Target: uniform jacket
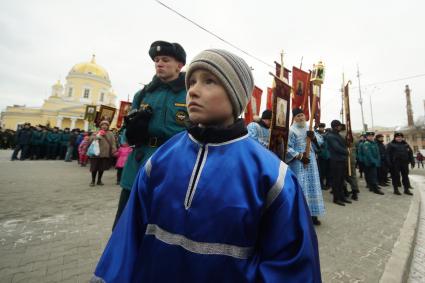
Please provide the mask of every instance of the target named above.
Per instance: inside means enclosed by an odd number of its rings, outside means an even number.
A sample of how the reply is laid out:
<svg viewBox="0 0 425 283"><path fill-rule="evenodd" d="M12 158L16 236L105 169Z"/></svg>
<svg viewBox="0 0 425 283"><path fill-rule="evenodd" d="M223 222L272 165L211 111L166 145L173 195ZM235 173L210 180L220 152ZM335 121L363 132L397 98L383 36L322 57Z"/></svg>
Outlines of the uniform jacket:
<svg viewBox="0 0 425 283"><path fill-rule="evenodd" d="M272 153L248 136L242 120L240 120L242 131L228 135L225 139L216 138L224 136L211 129L192 128L173 137L159 149L140 170L128 203L104 251L95 271L95 276L91 282L186 282L252 283L257 282L321 282L317 240L308 209L296 178L289 168Z"/></svg>
<svg viewBox="0 0 425 283"><path fill-rule="evenodd" d="M132 109L138 109L142 104L149 105L153 110L153 115L149 122L149 135L160 139L166 141L177 133L185 129L184 121L188 116L186 106L186 92L184 79L186 73L180 73L179 78L174 81L168 83L164 83L155 76L150 84L140 91L135 94L132 105ZM156 151L157 147L152 147L146 144L144 144L139 147L135 148L128 158L123 171L120 186L125 189L131 190L134 181L139 169L154 152Z"/></svg>
<svg viewBox="0 0 425 283"><path fill-rule="evenodd" d="M29 145L31 141L32 131L29 129L22 128L22 129L17 132L16 137L16 143L20 145Z"/></svg>
<svg viewBox="0 0 425 283"><path fill-rule="evenodd" d="M356 158L358 162L363 163L361 152L361 148L364 142L363 140L358 140L357 143L355 143Z"/></svg>
<svg viewBox="0 0 425 283"><path fill-rule="evenodd" d="M326 141L329 152L330 158L331 160L340 161L347 161L348 157L348 152L345 141L338 132L332 130L332 131L328 132L327 134Z"/></svg>
<svg viewBox="0 0 425 283"><path fill-rule="evenodd" d="M384 142L376 141L378 147L381 163L381 165L386 165L387 163L387 153L385 145L382 143Z"/></svg>
<svg viewBox="0 0 425 283"><path fill-rule="evenodd" d="M317 151L317 154L320 159L329 160L330 156L330 155L327 142L326 140L327 138L327 132L323 134L317 131L316 133L322 136L323 140L323 143Z"/></svg>
<svg viewBox="0 0 425 283"><path fill-rule="evenodd" d="M363 142L360 148L360 154L361 158L360 159L364 164L365 166L370 167L380 167L380 163L381 163L380 159L379 150L377 144L375 143L377 142L365 140L367 141Z"/></svg>
<svg viewBox="0 0 425 283"><path fill-rule="evenodd" d="M44 142L45 137L46 139L46 135L40 130L41 131L35 130L32 131L31 144L33 145L37 145L35 146L42 145Z"/></svg>
<svg viewBox="0 0 425 283"><path fill-rule="evenodd" d="M57 132L56 133L52 131L47 134L47 142L50 144L54 144L59 143L60 139L60 134L61 133Z"/></svg>
<svg viewBox="0 0 425 283"><path fill-rule="evenodd" d="M70 139L70 134L71 136L70 132L66 132L64 131L60 136L60 145L63 146L68 146L69 141Z"/></svg>
<svg viewBox="0 0 425 283"><path fill-rule="evenodd" d="M387 144L387 153L388 157L387 159L388 163L390 166L394 163L403 163L401 164L415 163L414 161L413 152L409 145L404 141L398 142L394 140Z"/></svg>

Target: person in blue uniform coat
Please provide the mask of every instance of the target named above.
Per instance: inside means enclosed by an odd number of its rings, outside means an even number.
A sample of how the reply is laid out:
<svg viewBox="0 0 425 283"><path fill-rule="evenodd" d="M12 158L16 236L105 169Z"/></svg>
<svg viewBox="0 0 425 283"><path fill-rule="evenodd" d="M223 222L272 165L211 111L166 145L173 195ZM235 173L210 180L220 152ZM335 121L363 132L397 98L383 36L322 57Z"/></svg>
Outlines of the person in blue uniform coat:
<svg viewBox="0 0 425 283"><path fill-rule="evenodd" d="M193 60L187 69L186 84L188 91L186 99L190 122L188 130L177 134L162 145L147 161L139 171L127 205L113 232L96 268L91 282L245 282L321 282L321 278L317 239L307 205L301 188L293 172L271 152L249 136L242 119L238 119L251 97L254 83L250 68L242 58L223 50L212 49L201 52Z"/></svg>

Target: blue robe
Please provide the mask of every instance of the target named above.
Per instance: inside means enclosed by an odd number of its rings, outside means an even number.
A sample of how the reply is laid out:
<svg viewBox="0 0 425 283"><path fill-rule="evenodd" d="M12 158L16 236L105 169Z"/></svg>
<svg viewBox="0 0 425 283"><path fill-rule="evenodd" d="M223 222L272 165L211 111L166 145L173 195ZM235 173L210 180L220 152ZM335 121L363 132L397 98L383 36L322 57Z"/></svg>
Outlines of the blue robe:
<svg viewBox="0 0 425 283"><path fill-rule="evenodd" d="M267 128L260 125L260 124L256 122L252 122L247 125L247 129L250 136L256 140L265 147L268 148L269 144L270 130Z"/></svg>
<svg viewBox="0 0 425 283"><path fill-rule="evenodd" d="M322 193L320 182L320 178L316 158L316 146L311 142L310 158L310 162L305 168L303 163L295 157L299 154L305 152L306 146L306 132L307 128L298 128L295 124L290 127L288 142L288 147L285 159L286 162L295 174L301 186L312 216L320 216L324 214L325 210ZM316 133L315 134L319 147L323 142L323 138L320 134Z"/></svg>
<svg viewBox="0 0 425 283"><path fill-rule="evenodd" d="M140 170L127 205L103 253L91 282L222 282L321 282L321 278L317 240L306 203L296 178L289 168L273 154L247 135L222 143L201 143L186 131L175 136L158 149Z"/></svg>

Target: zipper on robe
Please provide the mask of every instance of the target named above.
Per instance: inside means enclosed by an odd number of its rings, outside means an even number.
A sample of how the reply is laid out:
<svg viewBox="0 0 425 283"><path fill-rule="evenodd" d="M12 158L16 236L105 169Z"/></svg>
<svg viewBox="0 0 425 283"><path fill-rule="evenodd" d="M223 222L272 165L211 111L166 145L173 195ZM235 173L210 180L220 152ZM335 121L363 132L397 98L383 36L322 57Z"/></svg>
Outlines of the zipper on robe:
<svg viewBox="0 0 425 283"><path fill-rule="evenodd" d="M198 155L197 162L195 165L195 170L191 178L187 194L186 193L185 204L185 208L188 209L190 208L196 189L197 184L199 180L201 172L206 160L207 156L207 145L203 144L200 150L200 154Z"/></svg>

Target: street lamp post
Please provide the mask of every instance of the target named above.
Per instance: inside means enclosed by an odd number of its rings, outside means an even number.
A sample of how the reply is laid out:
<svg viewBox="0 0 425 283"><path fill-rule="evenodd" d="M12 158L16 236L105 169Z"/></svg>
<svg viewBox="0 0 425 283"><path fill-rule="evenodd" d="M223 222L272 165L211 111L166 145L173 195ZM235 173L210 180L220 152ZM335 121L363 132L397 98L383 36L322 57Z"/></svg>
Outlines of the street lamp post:
<svg viewBox="0 0 425 283"><path fill-rule="evenodd" d="M364 121L363 107L363 103L361 91L360 77L359 68L357 64L357 75L359 86L359 101L358 99L361 109L361 115L362 119L363 131L366 131L366 125Z"/></svg>

